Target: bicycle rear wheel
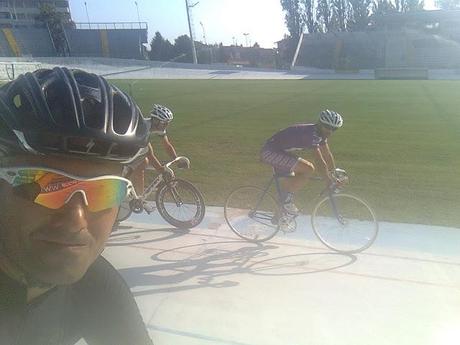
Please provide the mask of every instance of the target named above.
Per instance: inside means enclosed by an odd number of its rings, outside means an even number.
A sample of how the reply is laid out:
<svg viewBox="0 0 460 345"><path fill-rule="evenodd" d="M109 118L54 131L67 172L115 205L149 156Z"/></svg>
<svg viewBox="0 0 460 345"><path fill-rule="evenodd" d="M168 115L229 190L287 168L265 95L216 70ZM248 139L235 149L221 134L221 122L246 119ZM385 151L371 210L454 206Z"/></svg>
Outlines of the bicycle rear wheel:
<svg viewBox="0 0 460 345"><path fill-rule="evenodd" d="M279 208L275 198L260 188L251 186L245 186L236 189L227 198L224 208L224 216L229 226L234 233L245 240L252 242L261 242L266 241L274 237L279 230L277 216Z"/></svg>
<svg viewBox="0 0 460 345"><path fill-rule="evenodd" d="M377 237L379 227L377 220L373 211L367 203L358 197L348 194L333 194L332 196L328 196L319 201L312 213L311 220L312 227L316 235L322 243L331 249L343 253L358 253L370 247Z"/></svg>
<svg viewBox="0 0 460 345"><path fill-rule="evenodd" d="M162 217L170 224L181 229L189 229L195 227L200 224L204 217L205 213L205 205L203 197L199 190L189 182L179 179L174 179L161 186L157 194L156 203L158 210Z"/></svg>

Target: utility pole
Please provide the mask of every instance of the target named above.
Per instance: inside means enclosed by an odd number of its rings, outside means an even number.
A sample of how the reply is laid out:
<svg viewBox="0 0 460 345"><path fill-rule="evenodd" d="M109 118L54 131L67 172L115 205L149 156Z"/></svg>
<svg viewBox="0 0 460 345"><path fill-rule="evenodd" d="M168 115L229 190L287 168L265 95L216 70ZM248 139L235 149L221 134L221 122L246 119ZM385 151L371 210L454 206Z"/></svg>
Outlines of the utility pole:
<svg viewBox="0 0 460 345"><path fill-rule="evenodd" d="M190 8L192 8L198 4L199 2L194 3L196 4L190 5L188 4L188 0L185 0L187 13L188 22L192 49L193 63L196 64L198 63L197 58L196 49L193 34L192 25L191 21Z"/></svg>

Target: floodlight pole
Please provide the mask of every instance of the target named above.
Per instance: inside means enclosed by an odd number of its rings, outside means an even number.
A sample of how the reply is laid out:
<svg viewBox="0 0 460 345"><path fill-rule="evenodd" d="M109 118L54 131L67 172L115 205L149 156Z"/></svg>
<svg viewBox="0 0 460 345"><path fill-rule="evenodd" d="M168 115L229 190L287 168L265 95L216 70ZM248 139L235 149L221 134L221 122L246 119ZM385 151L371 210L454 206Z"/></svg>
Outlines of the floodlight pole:
<svg viewBox="0 0 460 345"><path fill-rule="evenodd" d="M299 38L299 39L295 53L293 57L293 59L291 65L291 69L294 69L300 50L301 45L303 40L304 33L302 32Z"/></svg>
<svg viewBox="0 0 460 345"><path fill-rule="evenodd" d="M139 11L138 2L136 1L134 1L136 8L137 12L137 16L138 20L139 28L141 28L141 24Z"/></svg>
<svg viewBox="0 0 460 345"><path fill-rule="evenodd" d="M87 4L86 0L84 3L86 12L87 20L89 28L90 30L91 28L91 27L88 11Z"/></svg>
<svg viewBox="0 0 460 345"><path fill-rule="evenodd" d="M191 8L197 5L200 2L194 3L196 4L190 5L188 4L188 0L185 0L187 13L188 22L190 35L192 49L193 63L196 64L198 63L197 58L196 49L193 34L191 22L190 13L190 8Z"/></svg>
<svg viewBox="0 0 460 345"><path fill-rule="evenodd" d="M249 33L244 33L242 34L246 37L245 38L246 47L249 47L248 40Z"/></svg>

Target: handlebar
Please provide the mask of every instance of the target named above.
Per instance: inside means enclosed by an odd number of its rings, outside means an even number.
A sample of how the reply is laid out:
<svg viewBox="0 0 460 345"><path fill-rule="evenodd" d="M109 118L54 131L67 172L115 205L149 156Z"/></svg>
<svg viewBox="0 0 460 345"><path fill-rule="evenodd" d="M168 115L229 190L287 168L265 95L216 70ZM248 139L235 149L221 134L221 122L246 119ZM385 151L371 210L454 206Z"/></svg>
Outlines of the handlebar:
<svg viewBox="0 0 460 345"><path fill-rule="evenodd" d="M170 161L165 164L164 165L165 168L172 170L170 167L170 166L175 164L180 161L186 161L188 166L190 166L190 161L187 157L183 156L179 156L174 159ZM156 171L156 170L153 166L149 166L145 169L147 170Z"/></svg>

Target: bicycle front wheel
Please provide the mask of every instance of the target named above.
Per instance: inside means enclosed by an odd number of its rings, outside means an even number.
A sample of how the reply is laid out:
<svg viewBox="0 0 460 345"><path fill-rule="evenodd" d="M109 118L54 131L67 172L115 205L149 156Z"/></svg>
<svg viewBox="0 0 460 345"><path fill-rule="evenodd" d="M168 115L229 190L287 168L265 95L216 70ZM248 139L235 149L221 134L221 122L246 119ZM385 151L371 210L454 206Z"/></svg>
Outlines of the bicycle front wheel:
<svg viewBox="0 0 460 345"><path fill-rule="evenodd" d="M379 227L376 217L373 211L367 203L358 197L348 194L333 194L320 200L312 212L311 221L312 227L316 235L322 243L331 249L343 253L358 253L370 247L377 237Z"/></svg>
<svg viewBox="0 0 460 345"><path fill-rule="evenodd" d="M156 203L158 210L162 217L170 224L181 229L190 229L200 224L204 217L205 213L205 205L203 197L199 190L189 182L179 179L174 179L161 186L157 194Z"/></svg>
<svg viewBox="0 0 460 345"><path fill-rule="evenodd" d="M229 226L234 233L245 240L252 242L260 242L268 240L275 236L279 229L277 217L279 208L275 199L268 193L258 187L246 186L235 189L227 198L224 208L224 216Z"/></svg>

